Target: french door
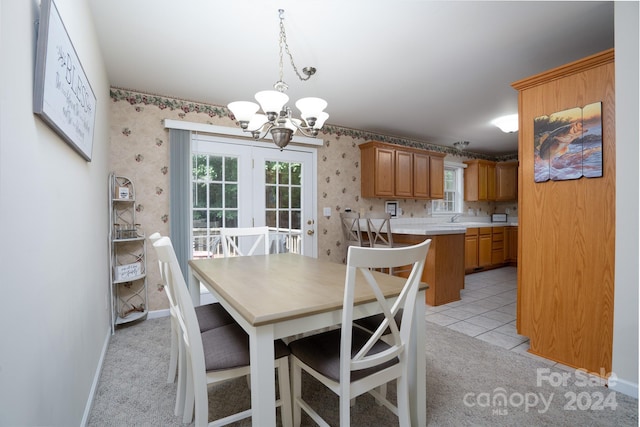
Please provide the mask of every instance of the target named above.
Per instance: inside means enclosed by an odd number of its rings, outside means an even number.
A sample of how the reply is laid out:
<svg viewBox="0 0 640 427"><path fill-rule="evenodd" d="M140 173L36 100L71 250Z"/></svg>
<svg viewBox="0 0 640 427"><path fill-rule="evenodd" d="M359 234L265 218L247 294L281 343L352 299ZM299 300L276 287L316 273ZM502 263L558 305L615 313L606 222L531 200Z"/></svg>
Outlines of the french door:
<svg viewBox="0 0 640 427"><path fill-rule="evenodd" d="M317 257L317 243L315 231L316 157L315 149L304 147L289 147L282 151L274 146L215 136L194 134L192 138L192 258L216 257L220 252L217 230L222 227L243 227L266 226L270 228L271 241L270 248L271 253L292 252Z"/></svg>

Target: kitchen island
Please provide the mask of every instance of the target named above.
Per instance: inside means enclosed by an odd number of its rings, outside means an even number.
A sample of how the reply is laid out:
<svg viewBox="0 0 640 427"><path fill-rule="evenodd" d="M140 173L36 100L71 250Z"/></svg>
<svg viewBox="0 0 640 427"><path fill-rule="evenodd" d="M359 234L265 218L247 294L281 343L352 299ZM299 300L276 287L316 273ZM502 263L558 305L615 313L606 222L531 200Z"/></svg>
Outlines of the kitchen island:
<svg viewBox="0 0 640 427"><path fill-rule="evenodd" d="M466 227L462 225L426 223L396 224L391 225L394 243L403 244L416 244L428 239L432 241L427 257L422 277L422 281L427 283L429 287L426 292L425 298L427 305L436 306L460 300L460 291L464 288L465 266L464 259Z"/></svg>

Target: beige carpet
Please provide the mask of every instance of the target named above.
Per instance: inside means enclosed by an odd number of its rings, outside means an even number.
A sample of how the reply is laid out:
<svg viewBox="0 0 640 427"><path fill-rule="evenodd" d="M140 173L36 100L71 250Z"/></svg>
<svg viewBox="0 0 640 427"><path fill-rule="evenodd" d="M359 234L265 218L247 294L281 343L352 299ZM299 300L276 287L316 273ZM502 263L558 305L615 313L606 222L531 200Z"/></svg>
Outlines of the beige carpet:
<svg viewBox="0 0 640 427"><path fill-rule="evenodd" d="M558 370L536 360L427 322L427 418L429 426L628 426L638 426L638 401L599 385L584 385L581 377L572 372ZM168 318L148 320L117 330L109 345L88 426L178 426L183 425L173 414L175 398L175 385L166 382L170 343L169 338L170 325ZM249 407L250 399L246 381L241 379L210 389L209 398L214 415L225 415L238 409ZM383 407L377 406L371 397L367 395L358 398L351 415L352 426L397 426L397 418ZM333 426L338 424L337 397L309 377L303 377L303 394ZM554 383L562 374L566 377L565 386ZM307 417L301 425L314 425ZM250 426L249 419L235 425ZM538 376L545 378L538 387ZM506 397L506 403L502 404L501 396ZM395 393L392 385L389 393Z"/></svg>

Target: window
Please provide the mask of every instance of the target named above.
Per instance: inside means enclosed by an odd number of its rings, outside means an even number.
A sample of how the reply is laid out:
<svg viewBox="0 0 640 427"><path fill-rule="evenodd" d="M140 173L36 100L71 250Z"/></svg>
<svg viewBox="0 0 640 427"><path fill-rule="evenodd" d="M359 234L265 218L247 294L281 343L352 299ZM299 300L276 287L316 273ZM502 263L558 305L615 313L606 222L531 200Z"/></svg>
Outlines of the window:
<svg viewBox="0 0 640 427"><path fill-rule="evenodd" d="M443 214L462 213L463 207L463 164L447 162L445 160L444 179L444 200L432 200L432 214Z"/></svg>

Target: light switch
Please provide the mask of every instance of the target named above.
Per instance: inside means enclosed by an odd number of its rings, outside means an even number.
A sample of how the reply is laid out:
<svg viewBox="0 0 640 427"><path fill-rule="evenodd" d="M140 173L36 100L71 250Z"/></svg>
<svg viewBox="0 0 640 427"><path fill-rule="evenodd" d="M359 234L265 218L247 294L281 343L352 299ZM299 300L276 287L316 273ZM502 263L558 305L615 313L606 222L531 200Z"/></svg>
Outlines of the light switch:
<svg viewBox="0 0 640 427"><path fill-rule="evenodd" d="M328 217L332 216L331 215L331 208L329 207L324 207L323 210L323 216Z"/></svg>

